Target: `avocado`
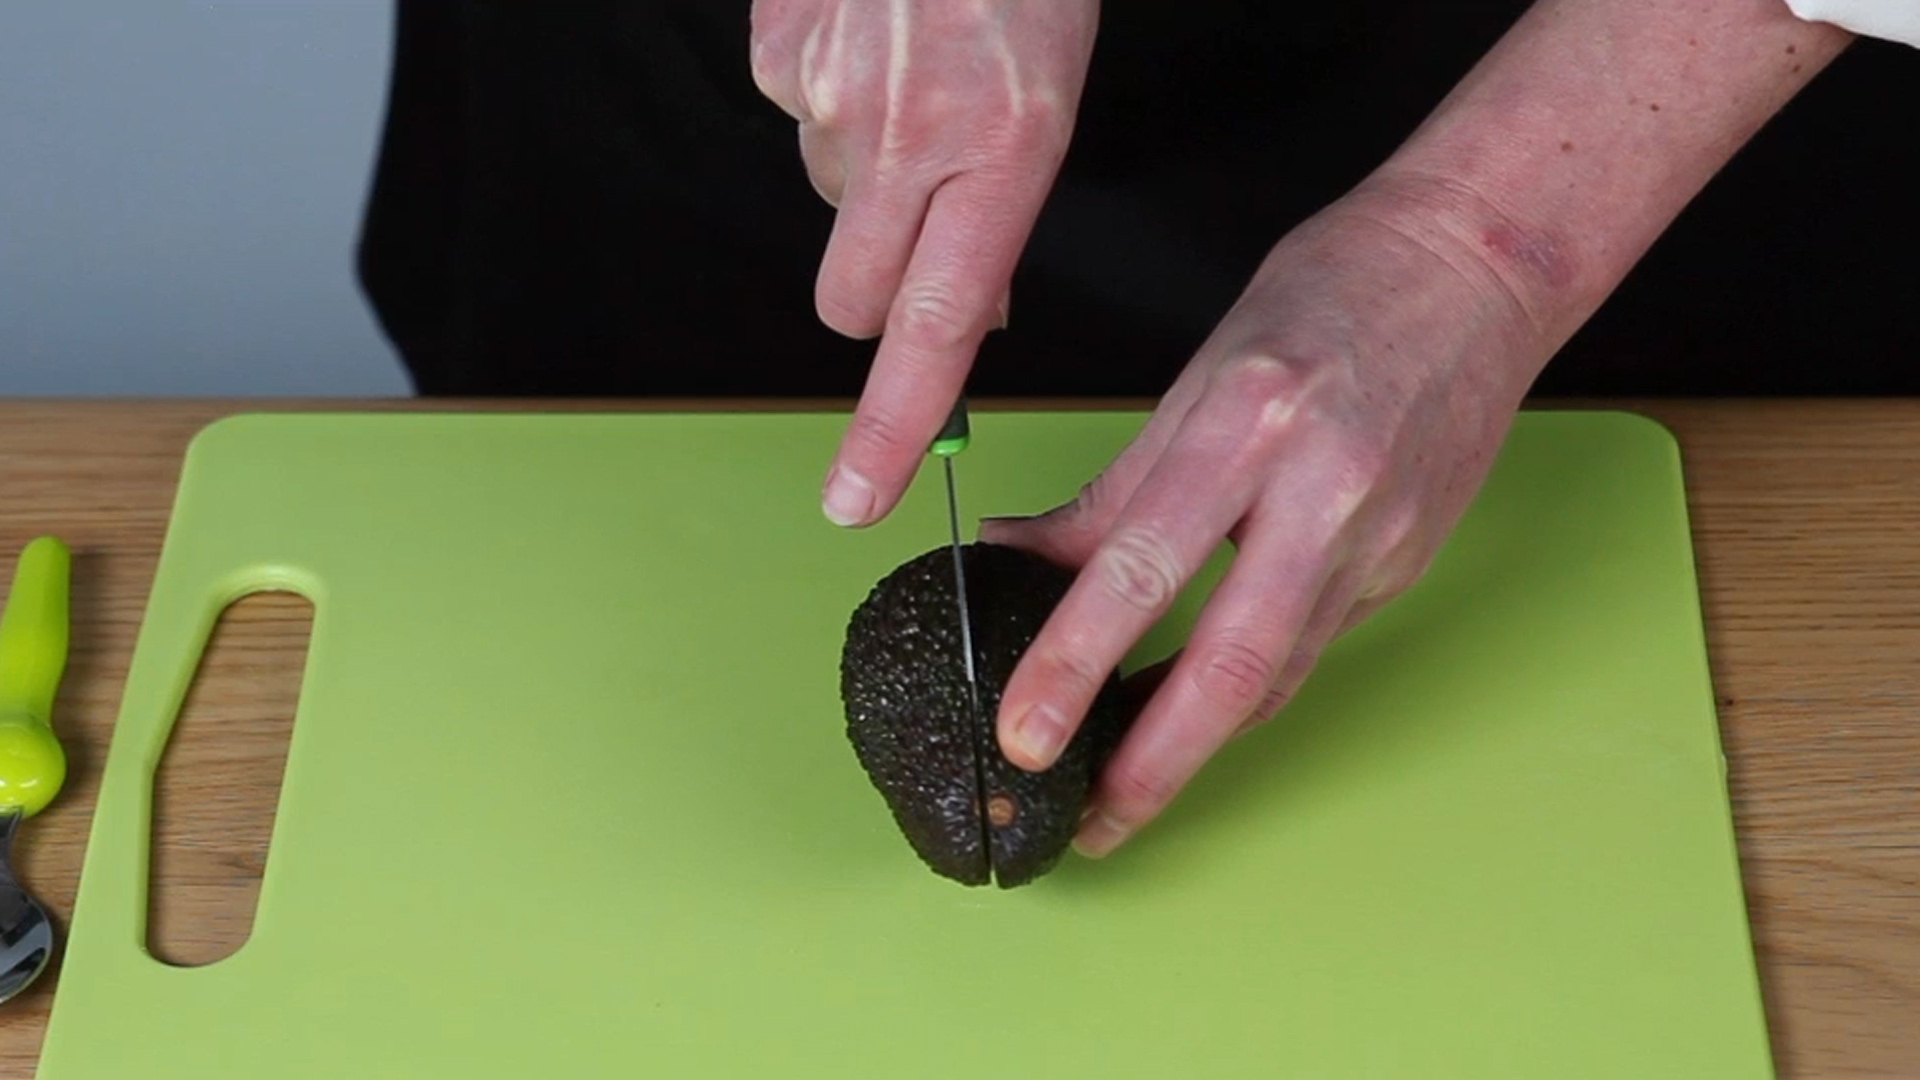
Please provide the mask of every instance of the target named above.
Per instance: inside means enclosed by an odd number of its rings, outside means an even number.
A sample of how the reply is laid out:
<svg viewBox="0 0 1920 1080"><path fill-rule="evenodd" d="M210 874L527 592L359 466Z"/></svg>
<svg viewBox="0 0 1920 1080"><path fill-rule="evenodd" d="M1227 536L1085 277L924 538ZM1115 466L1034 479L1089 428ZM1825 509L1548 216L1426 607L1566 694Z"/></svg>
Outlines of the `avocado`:
<svg viewBox="0 0 1920 1080"><path fill-rule="evenodd" d="M1030 552L1004 545L977 543L962 545L979 693L977 716L967 682L952 549L945 544L904 562L878 582L850 618L842 653L841 686L848 738L861 765L914 851L936 873L966 885L1011 888L1029 883L1055 868L1071 841L1094 782L1130 724L1118 672L1111 673L1074 737L1052 767L1036 774L1017 767L1000 752L994 724L1003 690L1018 662L1075 579L1071 571Z"/></svg>

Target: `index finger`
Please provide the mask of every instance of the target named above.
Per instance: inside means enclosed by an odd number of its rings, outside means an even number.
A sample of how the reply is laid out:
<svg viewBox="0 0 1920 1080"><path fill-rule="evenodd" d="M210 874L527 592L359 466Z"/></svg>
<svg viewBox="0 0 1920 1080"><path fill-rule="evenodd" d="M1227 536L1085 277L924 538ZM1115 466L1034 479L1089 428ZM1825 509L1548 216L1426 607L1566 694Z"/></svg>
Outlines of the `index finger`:
<svg viewBox="0 0 1920 1080"><path fill-rule="evenodd" d="M888 312L886 326L863 392L829 473L822 499L826 517L845 526L864 526L882 519L896 506L934 438L960 396L982 338L1002 320L1001 305L1044 193L1027 188L1010 192L1005 182L974 172L950 179L933 193L913 254Z"/></svg>
<svg viewBox="0 0 1920 1080"><path fill-rule="evenodd" d="M1003 753L1018 766L1032 770L1048 769L1068 742L1111 671L1171 605L1250 507L1267 478L1260 465L1274 441L1263 404L1270 395L1255 392L1237 372L1212 386L1188 416L1021 659L1005 689L997 725Z"/></svg>

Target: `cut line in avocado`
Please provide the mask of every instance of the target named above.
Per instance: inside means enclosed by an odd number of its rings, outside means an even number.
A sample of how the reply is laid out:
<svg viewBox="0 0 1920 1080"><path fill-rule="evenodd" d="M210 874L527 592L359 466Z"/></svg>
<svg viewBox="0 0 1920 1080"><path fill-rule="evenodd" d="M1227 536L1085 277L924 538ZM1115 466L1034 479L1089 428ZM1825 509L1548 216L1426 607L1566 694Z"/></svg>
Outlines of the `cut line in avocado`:
<svg viewBox="0 0 1920 1080"><path fill-rule="evenodd" d="M841 659L841 687L847 734L858 759L914 851L932 871L965 885L1010 888L1030 883L1056 867L1075 834L1093 784L1130 723L1117 671L1110 675L1074 736L1051 769L1032 774L1005 759L993 728L1002 693L1017 664L1075 578L1072 572L1030 552L1004 545L977 543L962 545L979 688L979 717L975 718L965 672L951 548L943 544L902 564L877 583L850 618ZM988 788L980 792L975 763Z"/></svg>

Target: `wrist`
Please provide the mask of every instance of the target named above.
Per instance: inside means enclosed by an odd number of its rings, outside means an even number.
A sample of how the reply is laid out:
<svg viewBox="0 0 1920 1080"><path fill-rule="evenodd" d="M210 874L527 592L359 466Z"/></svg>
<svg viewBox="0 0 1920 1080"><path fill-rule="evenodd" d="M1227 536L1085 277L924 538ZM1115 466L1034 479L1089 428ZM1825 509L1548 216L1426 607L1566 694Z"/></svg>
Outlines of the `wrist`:
<svg viewBox="0 0 1920 1080"><path fill-rule="evenodd" d="M1572 260L1557 237L1527 226L1464 183L1419 174L1380 171L1328 208L1323 247L1370 252L1372 261L1398 266L1398 273L1373 272L1368 275L1400 302L1392 307L1410 307L1426 325L1413 336L1400 327L1371 346L1382 349L1396 338L1426 337L1426 344L1405 354L1445 362L1477 392L1495 401L1518 403L1567 335L1576 291L1566 286ZM1489 256L1488 239L1526 262L1541 283L1530 282Z"/></svg>
<svg viewBox="0 0 1920 1080"><path fill-rule="evenodd" d="M1482 268L1523 308L1551 353L1591 315L1690 200L1753 134L1852 39L1843 30L1799 20L1778 0L1711 0L1679 8L1657 0L1540 0L1355 195L1420 207L1413 220L1429 239Z"/></svg>
<svg viewBox="0 0 1920 1080"><path fill-rule="evenodd" d="M1349 193L1288 232L1271 251L1203 349L1203 355L1273 357L1322 390L1345 386L1352 377L1365 380L1367 400L1385 409L1441 398L1462 427L1497 426L1519 403L1553 351L1525 306L1449 223L1458 212L1447 203L1458 194L1449 189L1375 179ZM1347 372L1329 379L1306 373Z"/></svg>

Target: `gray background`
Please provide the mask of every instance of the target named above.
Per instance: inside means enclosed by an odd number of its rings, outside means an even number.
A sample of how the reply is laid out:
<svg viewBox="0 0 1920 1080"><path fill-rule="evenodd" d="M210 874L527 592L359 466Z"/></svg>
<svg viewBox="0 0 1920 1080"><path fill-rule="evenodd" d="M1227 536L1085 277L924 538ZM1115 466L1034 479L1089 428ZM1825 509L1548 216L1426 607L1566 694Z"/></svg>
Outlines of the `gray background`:
<svg viewBox="0 0 1920 1080"><path fill-rule="evenodd" d="M353 276L353 249L385 106L393 13L386 0L7 0L0 4L0 395L404 394L410 391L392 349L379 332Z"/></svg>

